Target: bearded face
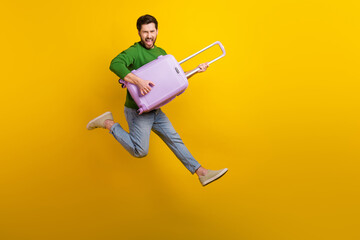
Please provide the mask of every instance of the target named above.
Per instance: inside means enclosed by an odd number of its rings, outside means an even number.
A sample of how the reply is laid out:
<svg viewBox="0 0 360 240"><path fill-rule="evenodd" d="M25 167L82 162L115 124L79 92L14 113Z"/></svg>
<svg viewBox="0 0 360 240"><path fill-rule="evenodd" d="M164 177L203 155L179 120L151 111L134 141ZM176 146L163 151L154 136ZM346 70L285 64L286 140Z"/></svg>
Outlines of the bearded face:
<svg viewBox="0 0 360 240"><path fill-rule="evenodd" d="M141 26L141 30L139 31L139 35L141 39L142 44L148 49L150 49L154 48L158 32L159 31L155 28L155 24L154 23L150 23L148 24L144 24Z"/></svg>

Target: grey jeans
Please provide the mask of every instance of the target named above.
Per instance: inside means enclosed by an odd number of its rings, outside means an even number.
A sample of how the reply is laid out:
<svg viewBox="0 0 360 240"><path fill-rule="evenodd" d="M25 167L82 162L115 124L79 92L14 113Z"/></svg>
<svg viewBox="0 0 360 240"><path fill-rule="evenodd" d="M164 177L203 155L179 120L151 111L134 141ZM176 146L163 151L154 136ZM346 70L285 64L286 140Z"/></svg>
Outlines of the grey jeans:
<svg viewBox="0 0 360 240"><path fill-rule="evenodd" d="M148 155L150 134L151 130L155 132L168 146L187 169L193 174L201 166L194 158L184 144L178 133L177 133L166 115L159 109L139 115L136 109L133 109L125 107L124 112L125 112L125 116L129 126L129 133L122 128L119 123L116 123L111 127L110 132L115 138L132 156L140 158Z"/></svg>

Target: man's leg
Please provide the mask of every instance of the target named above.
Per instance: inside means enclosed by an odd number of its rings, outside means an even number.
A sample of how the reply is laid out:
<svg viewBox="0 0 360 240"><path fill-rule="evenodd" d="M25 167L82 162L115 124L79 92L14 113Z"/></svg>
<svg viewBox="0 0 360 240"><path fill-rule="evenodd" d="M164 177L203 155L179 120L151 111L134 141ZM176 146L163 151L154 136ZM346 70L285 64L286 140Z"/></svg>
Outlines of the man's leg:
<svg viewBox="0 0 360 240"><path fill-rule="evenodd" d="M122 128L119 123L115 123L112 116L111 112L107 112L91 120L87 125L87 129L90 130L98 128L105 128L109 130L111 134L115 137L130 154L135 157L143 157L147 155L149 147L149 139L152 126L154 119L154 113L147 113L140 115L137 114L136 110L125 107L125 114L129 127L129 133Z"/></svg>
<svg viewBox="0 0 360 240"><path fill-rule="evenodd" d="M179 135L175 130L167 117L160 109L149 113L145 113L141 115L138 115L135 109L130 109L125 107L125 114L129 127L129 133L122 129L119 123L115 123L113 120L112 113L108 112L90 121L87 126L87 130L91 130L97 128L107 128L113 136L120 142L129 153L136 157L143 157L147 155L149 144L150 133L151 129L162 138L162 139L170 148L181 161L186 168L193 174L196 173L199 177L200 182L204 186L220 178L227 172L227 168L215 171L206 169L204 168L195 160L182 141Z"/></svg>
<svg viewBox="0 0 360 240"><path fill-rule="evenodd" d="M145 113L139 116L136 110L137 109L133 109L125 107L124 111L126 119L128 123L129 129L129 133L122 128L119 123L109 124L107 127L115 138L132 156L140 158L144 157L148 154L150 134L154 119L154 113Z"/></svg>
<svg viewBox="0 0 360 240"><path fill-rule="evenodd" d="M167 117L160 109L155 111L155 121L152 130L164 141L177 157L189 171L193 174L196 172L200 172L204 174L206 173L206 169L202 168L200 164L196 161L184 144L178 133L176 131Z"/></svg>

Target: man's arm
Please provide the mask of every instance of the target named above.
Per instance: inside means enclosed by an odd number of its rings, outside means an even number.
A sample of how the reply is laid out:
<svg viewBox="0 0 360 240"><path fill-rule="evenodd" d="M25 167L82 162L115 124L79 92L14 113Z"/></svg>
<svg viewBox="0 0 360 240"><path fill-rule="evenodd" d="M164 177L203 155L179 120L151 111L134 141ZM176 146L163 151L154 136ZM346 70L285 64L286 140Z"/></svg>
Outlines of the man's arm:
<svg viewBox="0 0 360 240"><path fill-rule="evenodd" d="M124 51L114 58L111 62L110 66L110 70L116 74L119 77L124 80L128 82L136 85L139 89L141 94L144 95L150 92L151 88L155 84L150 81L144 80L138 77L129 70L128 68L134 61L137 56L137 50L134 48L130 47L130 48Z"/></svg>
<svg viewBox="0 0 360 240"><path fill-rule="evenodd" d="M206 69L209 67L208 63L203 63L201 64L197 67L201 69L196 72L198 73L206 71ZM185 71L185 75L194 70L196 69L194 69L186 72ZM189 79L191 76L188 77L188 78Z"/></svg>
<svg viewBox="0 0 360 240"><path fill-rule="evenodd" d="M144 95L145 95L150 92L152 87L156 85L152 82L147 80L144 80L134 74L130 72L130 73L126 75L123 79L124 80L128 82L137 85L139 89L141 94Z"/></svg>

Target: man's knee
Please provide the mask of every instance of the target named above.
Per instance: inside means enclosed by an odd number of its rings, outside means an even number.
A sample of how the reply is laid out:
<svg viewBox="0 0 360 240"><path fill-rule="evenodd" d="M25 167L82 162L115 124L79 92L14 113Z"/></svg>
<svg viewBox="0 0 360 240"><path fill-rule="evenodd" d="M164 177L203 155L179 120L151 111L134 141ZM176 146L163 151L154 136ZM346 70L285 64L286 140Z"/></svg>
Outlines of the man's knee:
<svg viewBox="0 0 360 240"><path fill-rule="evenodd" d="M138 158L142 158L148 155L148 150L135 150L134 155L134 157Z"/></svg>

